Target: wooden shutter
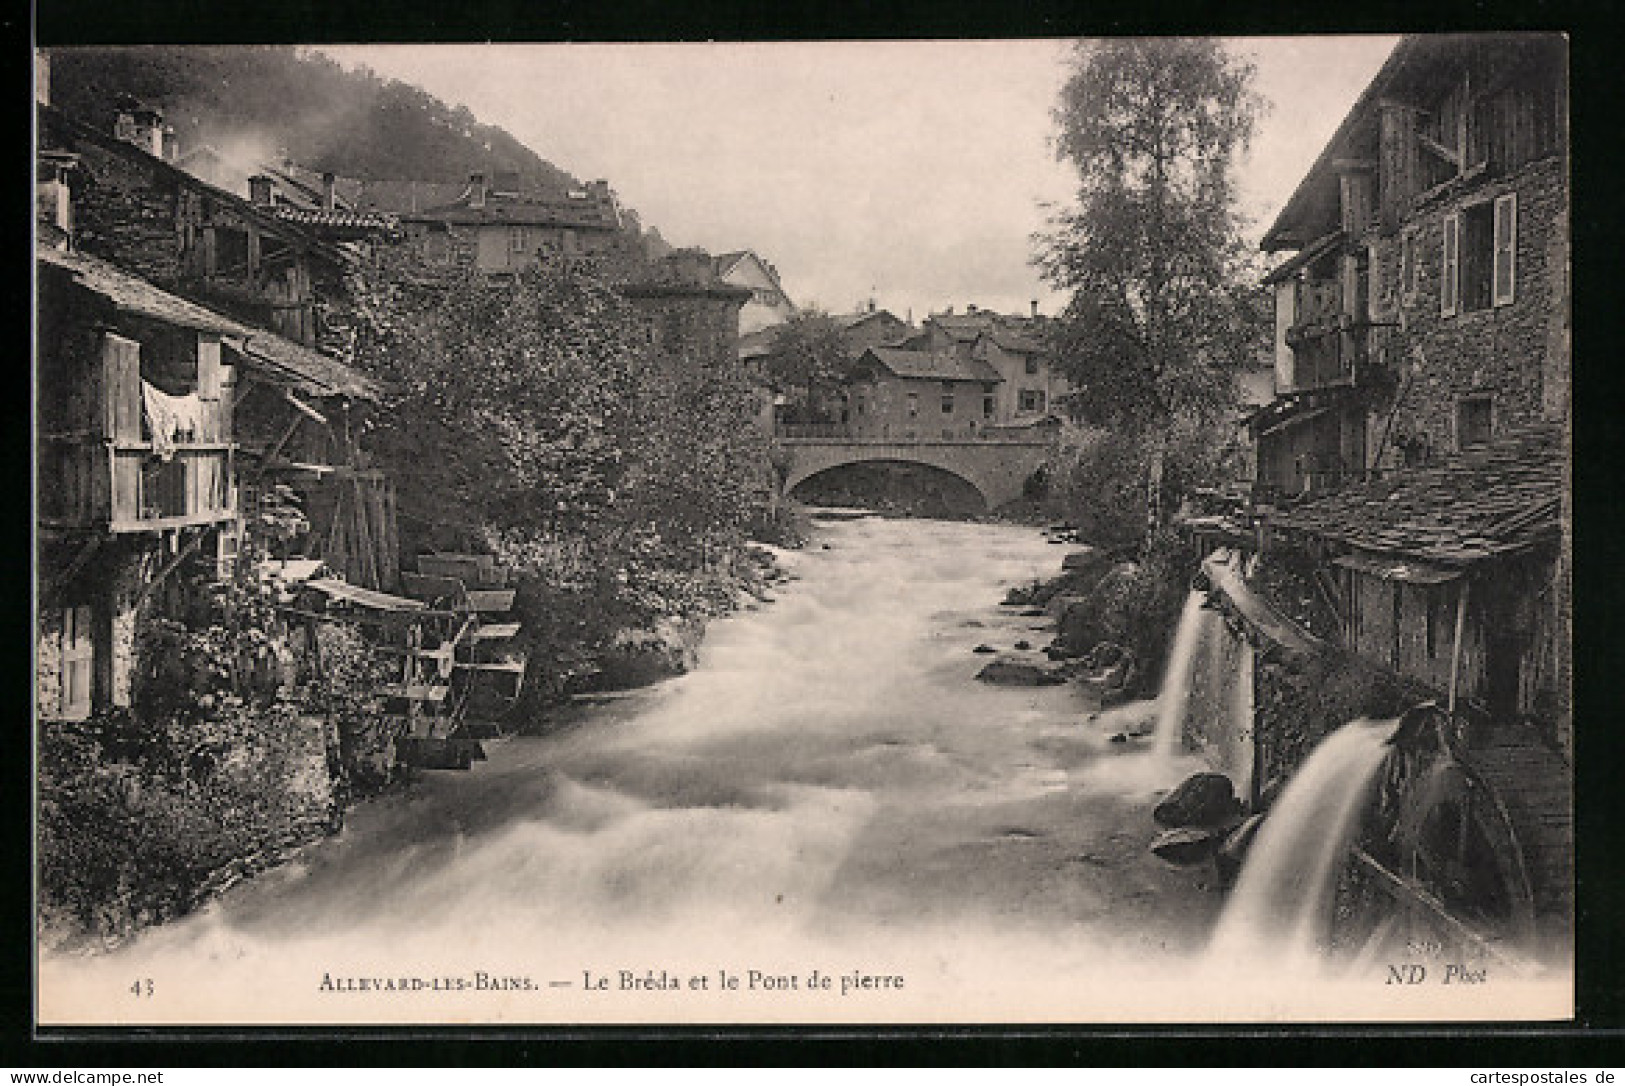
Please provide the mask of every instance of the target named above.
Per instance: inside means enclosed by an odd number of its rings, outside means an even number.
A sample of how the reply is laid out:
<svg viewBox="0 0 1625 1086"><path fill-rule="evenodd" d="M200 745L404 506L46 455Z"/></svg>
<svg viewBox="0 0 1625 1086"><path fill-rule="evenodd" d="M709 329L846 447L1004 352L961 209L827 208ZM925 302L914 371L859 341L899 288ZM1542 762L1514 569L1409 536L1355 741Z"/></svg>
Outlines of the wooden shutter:
<svg viewBox="0 0 1625 1086"><path fill-rule="evenodd" d="M1511 303L1515 300L1516 224L1516 195L1510 193L1497 198L1494 205L1494 253L1492 303L1497 306Z"/></svg>
<svg viewBox="0 0 1625 1086"><path fill-rule="evenodd" d="M61 672L61 713L64 718L80 719L88 715L91 707L94 658L91 611L89 605L63 608Z"/></svg>
<svg viewBox="0 0 1625 1086"><path fill-rule="evenodd" d="M1446 316L1456 315L1459 306L1461 217L1458 213L1447 215L1443 221L1443 243L1441 269L1441 315Z"/></svg>
<svg viewBox="0 0 1625 1086"><path fill-rule="evenodd" d="M102 341L103 378L102 387L104 436L116 442L139 443L142 439L142 403L139 342L106 332Z"/></svg>

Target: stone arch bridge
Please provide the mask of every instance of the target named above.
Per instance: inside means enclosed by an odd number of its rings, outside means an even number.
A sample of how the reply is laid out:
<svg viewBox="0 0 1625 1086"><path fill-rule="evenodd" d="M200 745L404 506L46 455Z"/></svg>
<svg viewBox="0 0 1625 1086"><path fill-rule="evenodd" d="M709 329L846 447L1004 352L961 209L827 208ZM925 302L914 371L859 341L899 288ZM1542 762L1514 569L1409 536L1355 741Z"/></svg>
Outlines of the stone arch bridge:
<svg viewBox="0 0 1625 1086"><path fill-rule="evenodd" d="M778 441L783 451L780 465L782 476L781 493L787 496L801 483L820 473L853 464L889 462L927 465L955 476L973 486L990 511L1022 496L1025 482L1044 464L1050 443L1042 438L1003 435L932 439L863 438L839 436L788 436L781 432Z"/></svg>

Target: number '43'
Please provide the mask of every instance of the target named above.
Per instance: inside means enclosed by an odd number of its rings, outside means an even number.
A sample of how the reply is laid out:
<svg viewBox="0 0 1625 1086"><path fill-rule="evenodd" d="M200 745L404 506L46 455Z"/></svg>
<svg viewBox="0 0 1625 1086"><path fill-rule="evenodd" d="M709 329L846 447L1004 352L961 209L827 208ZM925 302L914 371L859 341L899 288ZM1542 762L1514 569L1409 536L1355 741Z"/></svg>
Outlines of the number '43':
<svg viewBox="0 0 1625 1086"><path fill-rule="evenodd" d="M132 983L129 990L132 995L139 997L151 997L154 993L154 981L150 978L139 978Z"/></svg>

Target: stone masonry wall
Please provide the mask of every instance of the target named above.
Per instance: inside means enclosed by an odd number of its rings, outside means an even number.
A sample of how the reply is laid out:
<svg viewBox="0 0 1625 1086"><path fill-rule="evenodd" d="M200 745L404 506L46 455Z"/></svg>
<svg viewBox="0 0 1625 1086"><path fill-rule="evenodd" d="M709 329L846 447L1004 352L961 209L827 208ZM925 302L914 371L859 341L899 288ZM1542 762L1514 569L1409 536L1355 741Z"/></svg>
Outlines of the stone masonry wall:
<svg viewBox="0 0 1625 1086"><path fill-rule="evenodd" d="M1566 166L1561 158L1547 158L1454 195L1443 195L1411 216L1398 235L1373 238L1378 319L1398 320L1402 312L1406 327L1372 330L1372 361L1385 362L1397 375L1395 393L1402 393L1383 455L1383 466L1395 466L1405 439L1423 438L1434 456L1456 449L1456 404L1466 394L1492 395L1494 432L1552 417L1564 407L1569 376L1566 305L1553 304L1558 296L1566 302L1568 215ZM1440 302L1443 226L1446 215L1510 192L1517 193L1515 286L1513 303L1442 316ZM1417 290L1407 297L1399 291L1402 236L1414 232L1418 265ZM1391 401L1373 405L1367 446L1375 451L1387 424ZM1421 351L1421 366L1407 390L1403 373L1418 360L1414 348Z"/></svg>

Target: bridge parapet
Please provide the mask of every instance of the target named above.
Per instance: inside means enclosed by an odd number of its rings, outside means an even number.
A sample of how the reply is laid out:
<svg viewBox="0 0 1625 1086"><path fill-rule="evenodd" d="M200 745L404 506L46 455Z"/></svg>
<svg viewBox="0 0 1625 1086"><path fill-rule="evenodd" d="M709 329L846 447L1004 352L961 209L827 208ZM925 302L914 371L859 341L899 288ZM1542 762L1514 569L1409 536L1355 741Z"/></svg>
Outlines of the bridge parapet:
<svg viewBox="0 0 1625 1086"><path fill-rule="evenodd" d="M921 464L955 475L973 486L990 510L1022 496L1026 481L1043 465L1051 444L1050 439L1021 434L979 432L955 437L906 436L902 437L856 436L849 428L829 426L817 434L781 426L777 439L785 451L783 489L787 495L800 483L820 473L858 463L883 462Z"/></svg>

